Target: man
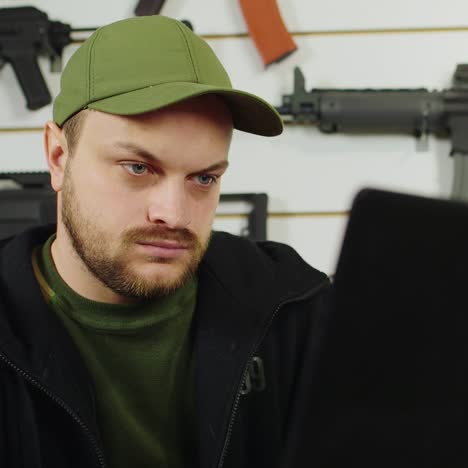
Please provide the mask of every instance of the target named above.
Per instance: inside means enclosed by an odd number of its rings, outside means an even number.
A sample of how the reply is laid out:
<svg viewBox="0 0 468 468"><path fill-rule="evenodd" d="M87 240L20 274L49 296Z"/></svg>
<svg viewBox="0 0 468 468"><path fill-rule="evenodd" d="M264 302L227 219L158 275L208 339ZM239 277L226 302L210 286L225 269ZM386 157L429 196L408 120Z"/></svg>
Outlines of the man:
<svg viewBox="0 0 468 468"><path fill-rule="evenodd" d="M261 98L233 89L225 71L207 44L178 21L159 16L127 19L98 29L72 56L63 72L60 93L54 103L54 120L45 124L45 148L52 186L57 194L57 227L40 227L3 242L0 248L0 467L224 467L297 466L294 450L304 444L302 403L307 400L309 367L317 345L318 325L328 283L326 276L307 265L290 247L271 242L256 243L224 233L210 233L220 191L219 182L228 165L228 154L233 128L262 135L278 135L282 128L280 116Z"/></svg>

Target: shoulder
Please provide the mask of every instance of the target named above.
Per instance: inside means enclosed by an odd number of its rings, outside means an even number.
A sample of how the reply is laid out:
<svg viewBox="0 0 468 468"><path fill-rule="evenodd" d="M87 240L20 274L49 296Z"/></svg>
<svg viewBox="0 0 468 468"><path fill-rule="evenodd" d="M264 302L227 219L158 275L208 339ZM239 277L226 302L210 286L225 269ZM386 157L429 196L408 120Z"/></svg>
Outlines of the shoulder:
<svg viewBox="0 0 468 468"><path fill-rule="evenodd" d="M207 254L207 258L220 257L225 261L233 261L237 263L252 263L269 268L279 265L283 267L288 264L297 268L304 268L308 269L313 268L299 254L294 248L287 244L274 241L253 241L244 237L238 236L225 232L216 231L213 234Z"/></svg>
<svg viewBox="0 0 468 468"><path fill-rule="evenodd" d="M291 294L297 294L302 290L307 290L328 280L325 274L307 263L294 248L286 244L273 241L253 241L246 238L223 232L214 232L204 262L217 276L232 284L248 284L255 288L275 288L284 295Z"/></svg>

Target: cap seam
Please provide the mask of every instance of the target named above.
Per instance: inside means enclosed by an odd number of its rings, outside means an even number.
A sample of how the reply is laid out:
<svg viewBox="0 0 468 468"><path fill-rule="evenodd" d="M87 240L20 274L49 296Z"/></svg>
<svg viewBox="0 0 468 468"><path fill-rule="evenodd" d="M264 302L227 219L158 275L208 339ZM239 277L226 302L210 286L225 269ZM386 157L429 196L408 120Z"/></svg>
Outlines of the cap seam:
<svg viewBox="0 0 468 468"><path fill-rule="evenodd" d="M107 99L136 91L138 91L149 88L160 86L160 85L180 83L193 84L193 82L189 81L167 81L159 83L148 85L138 88L134 88L128 91L120 92L122 91L104 97L100 97L96 99L90 100L88 104L92 104L92 103ZM199 84L203 85L203 83L196 83ZM83 109L87 107L85 105L85 107Z"/></svg>
<svg viewBox="0 0 468 468"><path fill-rule="evenodd" d="M101 32L101 29L98 29L94 37L91 41L90 45L90 49L91 53L89 54L88 69L88 83L87 90L88 94L87 99L88 102L94 100L94 69L95 53L95 49L94 45L97 39Z"/></svg>
<svg viewBox="0 0 468 468"><path fill-rule="evenodd" d="M196 82L200 83L200 80L198 71L194 61L192 51L188 40L183 29L182 25L177 22L175 23L187 47L188 53L188 57L192 65L193 70L195 75Z"/></svg>

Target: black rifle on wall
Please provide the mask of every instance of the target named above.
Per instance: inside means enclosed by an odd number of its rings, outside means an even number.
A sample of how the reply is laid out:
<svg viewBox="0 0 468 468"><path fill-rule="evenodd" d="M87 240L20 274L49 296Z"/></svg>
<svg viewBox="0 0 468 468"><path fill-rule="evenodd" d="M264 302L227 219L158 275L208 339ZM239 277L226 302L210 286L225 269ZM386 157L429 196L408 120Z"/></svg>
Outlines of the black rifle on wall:
<svg viewBox="0 0 468 468"><path fill-rule="evenodd" d="M294 71L294 90L292 94L282 96L282 105L276 109L284 116L285 122L317 125L318 129L324 133L333 133L338 132L360 134L409 134L425 140L429 134L444 138L451 138L451 154L455 159L455 174L451 196L456 199L468 200L468 64L458 64L453 79L452 88L436 91L430 91L424 88L412 89L313 89L306 91L304 75L297 66Z"/></svg>
<svg viewBox="0 0 468 468"><path fill-rule="evenodd" d="M38 64L37 57L44 56L50 58L51 72L60 72L62 64L62 54L64 47L72 42L71 33L76 32L92 31L96 28L72 29L70 25L56 21L49 21L47 14L34 7L20 7L16 8L0 8L0 68L7 63L11 64L26 99L27 109L36 110L50 103L51 96Z"/></svg>

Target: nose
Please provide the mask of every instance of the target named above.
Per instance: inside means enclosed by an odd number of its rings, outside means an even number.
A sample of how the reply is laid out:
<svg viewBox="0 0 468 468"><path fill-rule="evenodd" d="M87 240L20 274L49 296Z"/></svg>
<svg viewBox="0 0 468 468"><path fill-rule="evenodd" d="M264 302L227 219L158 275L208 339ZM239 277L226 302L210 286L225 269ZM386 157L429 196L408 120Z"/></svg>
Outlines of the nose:
<svg viewBox="0 0 468 468"><path fill-rule="evenodd" d="M180 229L187 228L191 221L190 212L189 198L186 192L184 182L175 181L166 181L153 188L150 197L147 214L149 222L157 224L163 224L172 229Z"/></svg>

